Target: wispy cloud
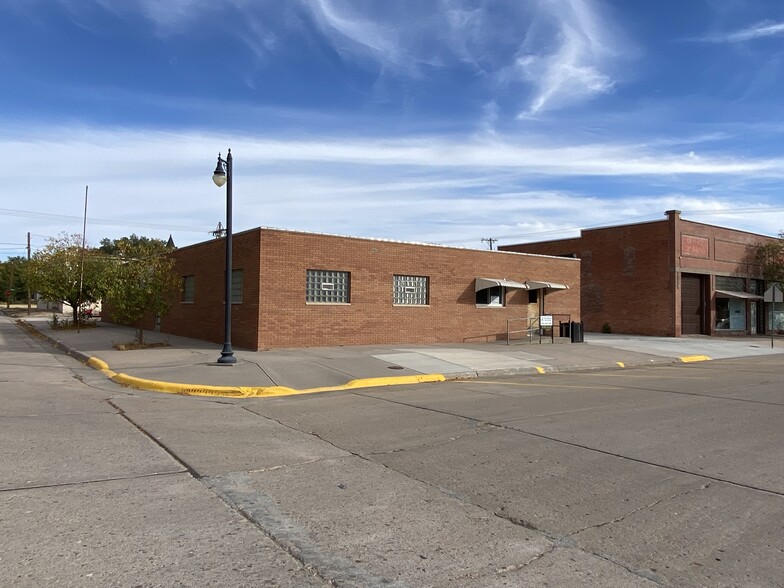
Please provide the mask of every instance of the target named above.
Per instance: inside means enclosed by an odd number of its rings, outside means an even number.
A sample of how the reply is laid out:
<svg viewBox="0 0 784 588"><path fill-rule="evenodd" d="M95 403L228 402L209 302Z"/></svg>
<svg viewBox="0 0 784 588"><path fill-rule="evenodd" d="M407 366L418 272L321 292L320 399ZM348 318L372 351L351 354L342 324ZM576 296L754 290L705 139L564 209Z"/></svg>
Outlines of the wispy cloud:
<svg viewBox="0 0 784 588"><path fill-rule="evenodd" d="M613 91L616 81L610 73L614 67L614 61L622 55L617 32L613 32L609 23L601 20L592 3L579 0L555 0L541 4L547 11L533 24L517 61L517 66L523 76L533 84L535 91L527 109L520 116L530 116Z"/></svg>
<svg viewBox="0 0 784 588"><path fill-rule="evenodd" d="M335 136L306 141L281 136L273 140L208 133L61 127L41 130L39 134L20 134L0 140L0 158L17 161L17 173L30 179L18 193L8 192L9 202L35 202L35 210L78 211L85 183L90 184L90 219L114 219L115 225L92 222L90 238L115 237L134 231L166 239L171 231L180 246L205 239L223 215L222 202L210 179L217 151L230 147L235 155L235 183L236 229L243 230L262 225L301 230L480 246L479 236L509 236L508 243L530 234L542 239L542 232L623 221L647 215L657 219L665 209L736 211L738 207L759 212L758 217L726 222L731 226L776 234L784 224L781 210L776 214L754 191L766 177L784 176L784 160L706 156L635 144L546 144L543 137L514 138L501 135L474 137L433 136L396 140ZM36 221L36 233L57 234L63 226ZM10 236L20 231L14 218L3 218L0 229ZM84 153L90 153L90 168L84 168ZM708 182L716 188L701 191ZM590 178L602 178L600 186Z"/></svg>
<svg viewBox="0 0 784 588"><path fill-rule="evenodd" d="M740 43L775 36L784 35L784 22L763 21L746 28L729 32L698 37L689 39L693 41L715 43Z"/></svg>

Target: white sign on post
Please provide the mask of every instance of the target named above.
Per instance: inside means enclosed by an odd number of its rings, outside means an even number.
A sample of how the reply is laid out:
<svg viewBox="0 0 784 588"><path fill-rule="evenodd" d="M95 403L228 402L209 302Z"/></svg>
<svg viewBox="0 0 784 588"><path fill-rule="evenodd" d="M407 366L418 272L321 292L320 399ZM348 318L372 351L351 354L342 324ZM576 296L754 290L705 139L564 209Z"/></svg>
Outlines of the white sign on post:
<svg viewBox="0 0 784 588"><path fill-rule="evenodd" d="M541 315L540 318L540 326L543 327L552 327L553 325L553 319L552 315Z"/></svg>
<svg viewBox="0 0 784 588"><path fill-rule="evenodd" d="M765 302L773 302L775 303L780 302L784 302L784 292L780 289L777 286L773 285L766 290L763 297Z"/></svg>

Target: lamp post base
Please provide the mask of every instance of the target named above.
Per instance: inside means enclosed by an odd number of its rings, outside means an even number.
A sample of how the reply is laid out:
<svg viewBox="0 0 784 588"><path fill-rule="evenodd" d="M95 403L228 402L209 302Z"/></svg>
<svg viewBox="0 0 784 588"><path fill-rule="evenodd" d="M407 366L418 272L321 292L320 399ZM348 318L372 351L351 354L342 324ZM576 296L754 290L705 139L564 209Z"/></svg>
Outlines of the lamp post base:
<svg viewBox="0 0 784 588"><path fill-rule="evenodd" d="M236 364L237 360L231 347L231 343L224 343L223 350L222 348L221 355L216 362L219 364L229 364L227 365Z"/></svg>

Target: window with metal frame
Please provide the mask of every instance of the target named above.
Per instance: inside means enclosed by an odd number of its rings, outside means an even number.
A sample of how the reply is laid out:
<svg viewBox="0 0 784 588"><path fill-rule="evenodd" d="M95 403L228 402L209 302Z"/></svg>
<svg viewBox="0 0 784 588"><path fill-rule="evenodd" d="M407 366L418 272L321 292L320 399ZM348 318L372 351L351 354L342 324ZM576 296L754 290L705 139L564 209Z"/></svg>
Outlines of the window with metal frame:
<svg viewBox="0 0 784 588"><path fill-rule="evenodd" d="M478 306L499 307L505 306L505 286L494 286L494 287L482 289L476 292L476 303Z"/></svg>
<svg viewBox="0 0 784 588"><path fill-rule="evenodd" d="M306 302L313 303L328 303L335 304L350 303L350 272L327 270L317 270L309 269L306 273Z"/></svg>
<svg viewBox="0 0 784 588"><path fill-rule="evenodd" d="M393 275L393 305L429 305L429 277L422 276Z"/></svg>
<svg viewBox="0 0 784 588"><path fill-rule="evenodd" d="M193 303L195 298L195 276L191 275L183 276L182 281L182 302L187 303Z"/></svg>
<svg viewBox="0 0 784 588"><path fill-rule="evenodd" d="M242 268L236 270L232 270L231 289L231 304L238 304L243 302L243 285L244 277Z"/></svg>

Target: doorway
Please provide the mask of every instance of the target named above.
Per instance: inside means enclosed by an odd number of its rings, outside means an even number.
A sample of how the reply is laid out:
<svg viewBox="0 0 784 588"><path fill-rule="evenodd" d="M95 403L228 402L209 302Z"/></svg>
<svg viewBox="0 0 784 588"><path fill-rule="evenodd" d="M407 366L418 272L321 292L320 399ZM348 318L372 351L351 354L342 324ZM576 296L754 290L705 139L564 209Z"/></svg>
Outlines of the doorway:
<svg viewBox="0 0 784 588"><path fill-rule="evenodd" d="M705 292L706 276L695 274L682 274L681 279L681 331L683 335L692 334L707 334L706 326L707 322L705 318L706 313Z"/></svg>

